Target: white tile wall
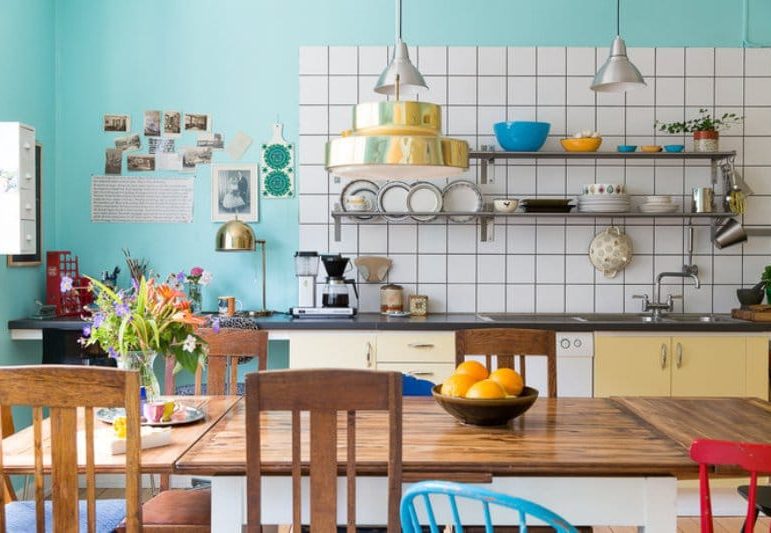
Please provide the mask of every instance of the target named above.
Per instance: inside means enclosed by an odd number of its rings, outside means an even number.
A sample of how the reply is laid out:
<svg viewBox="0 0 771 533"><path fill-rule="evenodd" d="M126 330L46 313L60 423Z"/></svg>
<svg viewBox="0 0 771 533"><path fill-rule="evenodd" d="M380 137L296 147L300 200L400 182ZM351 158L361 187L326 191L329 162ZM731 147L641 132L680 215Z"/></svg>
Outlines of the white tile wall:
<svg viewBox="0 0 771 533"><path fill-rule="evenodd" d="M681 269L686 242L679 220L617 219L634 241L635 255L628 269L609 280L591 266L586 253L590 240L612 220L517 219L497 226L493 243L480 243L477 225L438 220L430 223L368 221L358 224L344 222L342 242L335 243L329 214L343 185L324 172L324 142L351 127L351 104L385 98L371 90L388 57L387 46L300 48L300 137L299 142L300 248L351 255L388 255L394 261L388 280L402 284L407 291L429 295L431 312L638 312L640 304L632 295L651 291L655 273ZM684 120L703 106L718 114L733 112L746 116L745 125L722 133L722 148L738 150L739 170L756 194L748 199L744 224L771 227L771 52L767 49L706 48L629 48L630 56L646 78L648 87L624 94L595 94L588 88L596 68L607 56L608 48L462 47L420 47L409 50L430 85L418 98L443 105L443 132L468 140L473 148L493 143L492 124L500 120L547 120L553 124L546 149L559 149L558 138L581 129L598 129L604 134L603 150L612 150L617 143L647 144L691 141L683 137L655 133L653 121ZM710 169L705 162L672 163L544 160L497 162L495 183L482 187L487 197L574 196L582 183L623 180L636 202L649 193L673 194L678 203L686 202L689 189L710 184ZM695 262L700 268L703 285L698 291L685 282L667 285L664 291L685 295L680 308L690 312L725 312L736 305L735 288L754 283L763 267L771 262L771 237L752 237L746 244L716 251L710 242L708 225L699 222L695 232ZM378 284L362 284L360 309L374 311L378 305ZM478 171L474 165L465 178L474 180Z"/></svg>

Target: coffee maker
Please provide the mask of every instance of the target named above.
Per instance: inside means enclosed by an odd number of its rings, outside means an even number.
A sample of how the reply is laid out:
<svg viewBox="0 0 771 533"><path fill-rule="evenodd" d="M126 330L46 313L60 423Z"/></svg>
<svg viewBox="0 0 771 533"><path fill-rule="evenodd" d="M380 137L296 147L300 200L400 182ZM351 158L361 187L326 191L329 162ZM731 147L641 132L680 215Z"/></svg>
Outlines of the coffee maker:
<svg viewBox="0 0 771 533"><path fill-rule="evenodd" d="M316 307L316 278L318 274L319 262L319 254L314 251L297 251L294 256L296 276L298 281L298 307Z"/></svg>
<svg viewBox="0 0 771 533"><path fill-rule="evenodd" d="M358 292L355 280L344 277L350 266L350 259L339 254L333 255L321 255L320 259L324 265L327 275L326 282L322 290L322 306L303 306L302 303L308 303L310 298L300 299L301 305L290 310L294 317L319 318L328 318L351 317L356 314L356 309L353 305L349 289L349 285L353 287L354 293L358 302ZM305 267L308 261L307 257L300 258L296 255L296 270L299 281L301 262ZM301 287L300 295L307 294L306 289ZM315 305L315 292L312 298ZM318 255L316 261L316 269L318 264Z"/></svg>

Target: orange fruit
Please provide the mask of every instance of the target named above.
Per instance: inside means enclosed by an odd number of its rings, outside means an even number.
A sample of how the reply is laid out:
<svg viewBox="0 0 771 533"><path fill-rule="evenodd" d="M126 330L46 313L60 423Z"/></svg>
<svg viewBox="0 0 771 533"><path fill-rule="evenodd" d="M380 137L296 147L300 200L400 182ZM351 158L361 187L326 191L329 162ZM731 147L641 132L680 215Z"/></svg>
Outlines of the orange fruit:
<svg viewBox="0 0 771 533"><path fill-rule="evenodd" d="M524 382L522 376L514 370L510 368L499 368L491 373L489 379L494 381L503 387L507 395L516 396L522 392L524 386Z"/></svg>
<svg viewBox="0 0 771 533"><path fill-rule="evenodd" d="M495 381L488 379L484 379L473 384L467 392L465 397L469 399L500 399L506 397L506 393L502 386Z"/></svg>
<svg viewBox="0 0 771 533"><path fill-rule="evenodd" d="M485 379L488 377L489 373L485 366L477 361L473 360L469 360L463 362L457 366L454 373L457 374L464 374L472 376L477 381Z"/></svg>
<svg viewBox="0 0 771 533"><path fill-rule="evenodd" d="M453 374L443 382L442 386L440 391L442 395L458 397L464 397L471 386L477 381L473 377L466 374Z"/></svg>

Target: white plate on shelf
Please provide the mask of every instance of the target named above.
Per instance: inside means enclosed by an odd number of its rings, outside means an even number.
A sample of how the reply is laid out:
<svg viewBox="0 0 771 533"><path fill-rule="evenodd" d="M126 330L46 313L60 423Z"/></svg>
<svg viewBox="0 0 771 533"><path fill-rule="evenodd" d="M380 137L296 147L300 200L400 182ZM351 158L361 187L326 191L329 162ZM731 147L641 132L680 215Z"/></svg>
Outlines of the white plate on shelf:
<svg viewBox="0 0 771 533"><path fill-rule="evenodd" d="M442 191L436 186L428 182L417 182L411 187L406 199L407 207L410 212L440 212L443 206ZM436 216L417 216L413 215L412 218L419 221L430 221L436 219Z"/></svg>
<svg viewBox="0 0 771 533"><path fill-rule="evenodd" d="M371 207L370 211L377 211L377 201L379 189L378 185L374 182L369 180L358 179L350 182L343 188L340 194L340 205L342 210L351 213L356 212L346 209L346 198L350 196L362 196L366 198ZM350 217L365 220L375 218L371 215L355 215L351 214Z"/></svg>
<svg viewBox="0 0 771 533"><path fill-rule="evenodd" d="M449 183L443 190L443 210L447 212L477 212L481 211L484 204L484 199L482 194L478 187L472 182L464 180L460 180ZM474 218L470 215L468 216L449 216L450 220L457 222L468 222Z"/></svg>
<svg viewBox="0 0 771 533"><path fill-rule="evenodd" d="M672 213L678 211L680 208L680 206L676 204L670 204L666 205L660 204L641 204L639 207L639 211L643 213L656 214Z"/></svg>
<svg viewBox="0 0 771 533"><path fill-rule="evenodd" d="M410 186L403 182L392 181L385 184L380 190L378 194L377 201L378 208L383 214L384 218L391 221L397 221L406 219L407 215L401 216L396 216L388 215L389 212L408 212L407 199L410 190Z"/></svg>

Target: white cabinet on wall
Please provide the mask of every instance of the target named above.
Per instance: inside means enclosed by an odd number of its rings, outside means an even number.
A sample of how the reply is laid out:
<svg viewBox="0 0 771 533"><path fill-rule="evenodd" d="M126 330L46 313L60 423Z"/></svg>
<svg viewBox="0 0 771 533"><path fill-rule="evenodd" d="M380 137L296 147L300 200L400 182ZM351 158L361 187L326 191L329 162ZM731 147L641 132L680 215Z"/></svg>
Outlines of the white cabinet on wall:
<svg viewBox="0 0 771 533"><path fill-rule="evenodd" d="M0 122L0 229L0 254L32 254L37 250L36 235L35 147L35 129L17 122Z"/></svg>

